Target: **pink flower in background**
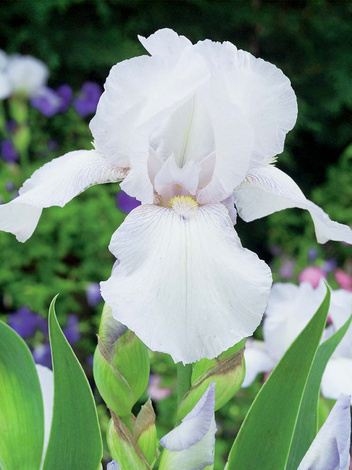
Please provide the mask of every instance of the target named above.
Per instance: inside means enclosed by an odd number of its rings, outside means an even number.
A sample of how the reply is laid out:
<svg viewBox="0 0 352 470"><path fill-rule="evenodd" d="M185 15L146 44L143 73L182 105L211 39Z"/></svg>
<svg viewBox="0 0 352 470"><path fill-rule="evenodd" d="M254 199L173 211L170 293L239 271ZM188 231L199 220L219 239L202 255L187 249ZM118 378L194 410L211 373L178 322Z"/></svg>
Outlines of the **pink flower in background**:
<svg viewBox="0 0 352 470"><path fill-rule="evenodd" d="M161 381L161 377L158 375L151 374L150 377L147 392L150 396L152 400L157 401L159 401L170 396L172 390L168 387L161 387L160 385Z"/></svg>
<svg viewBox="0 0 352 470"><path fill-rule="evenodd" d="M321 268L317 266L308 266L308 267L302 270L298 277L298 279L300 283L305 282L307 282L311 284L314 288L318 287L319 283L320 283L321 279L325 278L325 271Z"/></svg>
<svg viewBox="0 0 352 470"><path fill-rule="evenodd" d="M341 288L351 292L352 290L352 275L350 275L346 273L342 270L341 269L337 269L335 273L335 278Z"/></svg>

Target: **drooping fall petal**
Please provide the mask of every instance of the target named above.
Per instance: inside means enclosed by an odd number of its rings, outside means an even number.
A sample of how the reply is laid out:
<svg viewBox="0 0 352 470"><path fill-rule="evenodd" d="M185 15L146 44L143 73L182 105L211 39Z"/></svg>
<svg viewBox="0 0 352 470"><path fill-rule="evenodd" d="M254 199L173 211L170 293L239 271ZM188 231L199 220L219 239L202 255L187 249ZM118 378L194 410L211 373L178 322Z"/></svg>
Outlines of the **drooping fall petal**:
<svg viewBox="0 0 352 470"><path fill-rule="evenodd" d="M319 243L324 243L330 240L343 241L352 244L352 231L348 226L332 221L322 209L312 202L306 199L303 193L293 180L285 173L271 165L265 165L252 168L243 183L235 189L234 194L235 203L239 214L241 218L248 222L271 214L284 209L296 207L308 210L312 217L314 224L317 239Z"/></svg>
<svg viewBox="0 0 352 470"><path fill-rule="evenodd" d="M120 262L114 269L111 278L101 284L103 296L110 307L115 318L136 333L151 349L171 354L175 362L189 363L204 357L213 358L254 331L259 324L266 305L271 283L270 269L253 253L242 247L225 207L221 203L199 207L194 214L186 218L171 209L150 205L143 205L133 210L112 238L110 249Z"/></svg>
<svg viewBox="0 0 352 470"><path fill-rule="evenodd" d="M19 192L19 196L9 203L0 206L0 230L13 233L19 241L24 242L32 235L38 222L43 208L54 206L62 207L74 197L93 185L102 183L117 182L124 176L121 170L110 163L100 154L94 150L88 151L80 150L68 153L46 164L34 173L23 185Z"/></svg>

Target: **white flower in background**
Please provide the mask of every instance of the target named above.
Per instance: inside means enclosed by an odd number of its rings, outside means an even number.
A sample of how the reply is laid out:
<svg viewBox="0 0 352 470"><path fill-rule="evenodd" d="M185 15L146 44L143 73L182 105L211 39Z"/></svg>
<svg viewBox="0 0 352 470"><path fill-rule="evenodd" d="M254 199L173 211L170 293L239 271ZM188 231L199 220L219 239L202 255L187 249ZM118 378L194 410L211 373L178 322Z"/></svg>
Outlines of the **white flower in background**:
<svg viewBox="0 0 352 470"><path fill-rule="evenodd" d="M0 100L8 97L12 94L23 94L30 98L37 95L45 85L47 81L49 73L47 66L41 61L31 56L25 56L17 54L8 56L2 51L0 51Z"/></svg>
<svg viewBox="0 0 352 470"><path fill-rule="evenodd" d="M92 184L122 181L121 188L143 204L132 211L112 238L110 249L119 260L110 279L102 284L102 296L112 308L115 318L129 327L152 349L171 354L175 361L192 362L204 357L212 358L253 332L259 324L266 305L271 283L271 271L255 254L243 249L233 226L235 220L234 197L240 213L247 219L253 218L253 195L259 192L265 207L260 215L297 204L312 211L320 242L329 238L352 242L352 231L346 226L333 222L318 208L303 197L292 199L294 182L272 166L275 156L283 150L285 135L294 125L297 113L296 98L288 79L277 67L240 50L230 43L215 43L208 40L192 45L190 41L166 28L140 40L150 54L122 62L112 67L91 126L96 150L72 152L45 165L24 184L17 199L0 207L0 229L14 233L21 242L32 235L44 207L63 205ZM244 194L248 194L248 206Z"/></svg>
<svg viewBox="0 0 352 470"><path fill-rule="evenodd" d="M8 58L6 54L6 53L1 50L0 51L0 100L5 99L9 96L10 96L12 90L10 81L8 76L6 72L6 68L8 63Z"/></svg>
<svg viewBox="0 0 352 470"><path fill-rule="evenodd" d="M350 458L349 452L350 448L351 422L350 404L351 396L341 395L337 401L325 422L315 438L300 464L297 470L349 470Z"/></svg>
<svg viewBox="0 0 352 470"><path fill-rule="evenodd" d="M247 342L247 346L245 351L246 375L242 387L248 387L260 372L269 372L274 368L290 345L314 315L325 296L326 290L325 283L321 282L316 290L308 283L303 283L299 285L279 283L274 284L270 295L263 326L264 341L251 340ZM350 326L343 339L337 348L328 363L322 379L322 394L328 398L337 399L340 394L352 395L352 326ZM331 291L331 302L328 315L333 323L326 329L323 340L340 328L349 318L352 314L352 293L344 290Z"/></svg>
<svg viewBox="0 0 352 470"><path fill-rule="evenodd" d="M161 439L160 442L164 449L159 466L160 470L178 470L182 469L193 470L202 470L206 467L214 463L215 434L217 430L214 416L215 396L215 383L211 383L206 391L190 413L186 415L181 424Z"/></svg>
<svg viewBox="0 0 352 470"><path fill-rule="evenodd" d="M44 409L44 442L42 462L43 463L44 458L49 440L50 432L53 410L54 386L53 377L53 372L46 367L36 364L36 367L42 392Z"/></svg>

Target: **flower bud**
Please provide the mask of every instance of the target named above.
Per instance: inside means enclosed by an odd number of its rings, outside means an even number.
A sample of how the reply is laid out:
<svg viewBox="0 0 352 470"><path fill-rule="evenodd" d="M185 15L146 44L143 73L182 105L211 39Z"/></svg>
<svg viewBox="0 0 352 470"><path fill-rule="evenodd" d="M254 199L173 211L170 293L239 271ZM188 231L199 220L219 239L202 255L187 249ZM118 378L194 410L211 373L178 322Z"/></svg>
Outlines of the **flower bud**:
<svg viewBox="0 0 352 470"><path fill-rule="evenodd" d="M99 331L98 342L94 357L94 376L96 384L101 395L108 407L117 415L121 417L129 416L132 408L145 390L148 384L150 369L148 349L139 339L136 335L114 319L111 314L111 309L106 304L103 310L101 323Z"/></svg>
<svg viewBox="0 0 352 470"><path fill-rule="evenodd" d="M218 358L210 359L203 359L195 364L192 373L190 390L185 395L178 406L178 419L182 419L186 414L190 412L212 382L215 382L215 411L219 409L229 401L241 387L245 375L244 358L244 347L246 339L245 339L223 352Z"/></svg>
<svg viewBox="0 0 352 470"><path fill-rule="evenodd" d="M136 443L127 427L119 417L112 412L112 419L110 422L107 433L107 441L110 453L113 459L117 461L122 469L127 469L150 470L150 467L142 452Z"/></svg>
<svg viewBox="0 0 352 470"><path fill-rule="evenodd" d="M133 436L136 443L143 453L148 463L152 467L158 456L158 442L155 421L155 413L150 399L149 398L145 405L143 405L133 424Z"/></svg>

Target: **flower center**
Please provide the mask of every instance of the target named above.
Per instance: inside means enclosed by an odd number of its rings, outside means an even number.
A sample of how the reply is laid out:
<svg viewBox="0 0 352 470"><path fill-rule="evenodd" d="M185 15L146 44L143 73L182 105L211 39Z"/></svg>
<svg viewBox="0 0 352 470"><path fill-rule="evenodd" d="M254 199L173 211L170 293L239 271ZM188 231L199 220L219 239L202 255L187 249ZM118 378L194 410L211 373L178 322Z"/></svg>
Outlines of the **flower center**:
<svg viewBox="0 0 352 470"><path fill-rule="evenodd" d="M197 202L192 197L188 196L176 196L171 198L169 202L169 206L177 213L183 217L188 218L196 214L197 210L199 206Z"/></svg>

